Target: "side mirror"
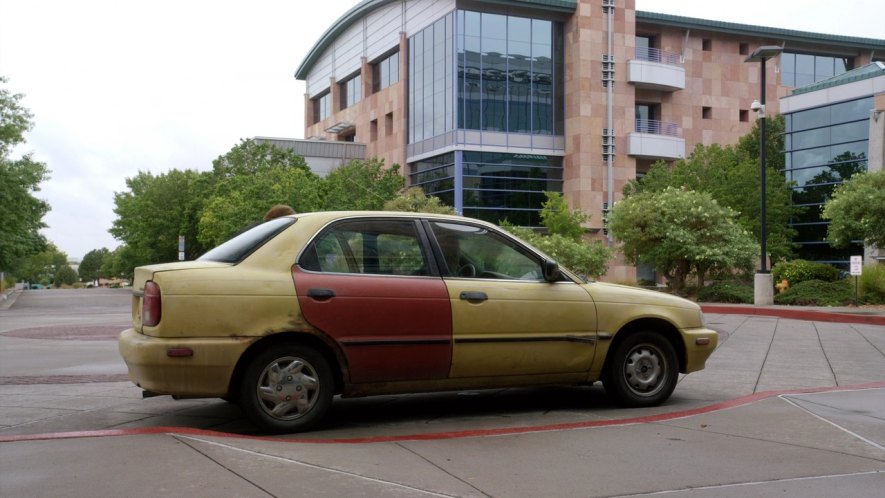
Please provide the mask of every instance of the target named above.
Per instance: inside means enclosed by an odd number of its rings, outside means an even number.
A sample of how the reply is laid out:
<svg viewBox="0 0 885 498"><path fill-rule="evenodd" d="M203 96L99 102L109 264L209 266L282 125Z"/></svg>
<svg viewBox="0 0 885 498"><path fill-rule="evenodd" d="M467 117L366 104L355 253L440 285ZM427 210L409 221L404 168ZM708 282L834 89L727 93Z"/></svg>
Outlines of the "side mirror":
<svg viewBox="0 0 885 498"><path fill-rule="evenodd" d="M555 282L560 280L561 276L558 264L554 261L545 259L542 263L543 275L545 282Z"/></svg>

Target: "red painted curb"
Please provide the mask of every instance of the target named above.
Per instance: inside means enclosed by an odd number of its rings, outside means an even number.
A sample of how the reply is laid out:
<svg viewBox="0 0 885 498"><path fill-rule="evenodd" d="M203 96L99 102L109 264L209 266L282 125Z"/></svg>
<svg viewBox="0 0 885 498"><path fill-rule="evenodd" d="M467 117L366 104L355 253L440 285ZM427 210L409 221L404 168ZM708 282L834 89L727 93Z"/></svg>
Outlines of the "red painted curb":
<svg viewBox="0 0 885 498"><path fill-rule="evenodd" d="M885 315L873 315L838 313L834 312L798 309L748 307L712 304L700 304L703 313L738 314L747 315L770 316L788 319L829 322L885 325Z"/></svg>
<svg viewBox="0 0 885 498"><path fill-rule="evenodd" d="M185 435L261 441L312 444L362 444L413 441L425 441L510 435L630 425L667 421L734 408L781 395L814 393L885 388L885 381L860 385L761 392L703 407L656 415L611 420L591 421L495 429L457 431L423 434L333 439L284 438L265 436L253 436L182 427L158 427L131 429L116 429L4 436L0 435L0 443L116 436L131 436L164 434L173 435Z"/></svg>

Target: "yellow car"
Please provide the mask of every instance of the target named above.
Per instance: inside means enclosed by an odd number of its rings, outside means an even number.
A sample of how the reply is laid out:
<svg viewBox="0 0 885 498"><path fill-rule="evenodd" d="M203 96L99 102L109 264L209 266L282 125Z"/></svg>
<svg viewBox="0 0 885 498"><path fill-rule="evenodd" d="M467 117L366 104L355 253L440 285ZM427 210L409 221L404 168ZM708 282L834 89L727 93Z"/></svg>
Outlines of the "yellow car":
<svg viewBox="0 0 885 498"><path fill-rule="evenodd" d="M322 419L336 394L354 396L554 384L587 385L599 380L614 399L626 406L652 406L666 401L676 386L678 374L701 370L717 343L717 332L705 328L700 308L695 303L667 294L583 280L542 253L494 225L463 217L394 212L324 212L288 216L268 221L220 245L194 261L138 267L135 271L132 304L133 327L120 334L119 346L133 382L145 390L145 395L168 394L177 397L221 397L238 403L253 423L267 432L295 432L309 429Z"/></svg>

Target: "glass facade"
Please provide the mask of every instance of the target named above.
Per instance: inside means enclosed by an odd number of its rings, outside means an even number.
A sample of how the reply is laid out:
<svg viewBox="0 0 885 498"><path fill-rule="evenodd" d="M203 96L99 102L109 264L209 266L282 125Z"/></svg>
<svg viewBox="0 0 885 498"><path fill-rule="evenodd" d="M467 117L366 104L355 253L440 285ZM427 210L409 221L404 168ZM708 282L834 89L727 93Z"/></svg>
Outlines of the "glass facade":
<svg viewBox="0 0 885 498"><path fill-rule="evenodd" d="M516 136L551 136L564 134L563 32L561 23L499 14L459 10L448 14L409 39L409 119L408 142L413 145L460 129ZM532 154L531 146L526 146L526 154L467 150L445 153L410 164L410 185L422 187L427 194L436 196L464 215L497 223L504 220L523 226L540 226L539 213L547 191L562 192L562 156Z"/></svg>
<svg viewBox="0 0 885 498"><path fill-rule="evenodd" d="M851 58L783 52L780 59L781 71L781 84L785 86L802 87L844 73L849 70L853 69Z"/></svg>
<svg viewBox="0 0 885 498"><path fill-rule="evenodd" d="M564 134L562 25L551 21L468 11L457 11L456 55L457 61L457 128L466 129L549 135Z"/></svg>
<svg viewBox="0 0 885 498"><path fill-rule="evenodd" d="M793 203L805 208L803 214L796 216L790 223L799 233L794 241L799 244L799 258L828 263L847 269L850 255L863 254L863 245L858 241L845 248L833 248L826 241L827 221L820 218L822 206L837 186L855 174L867 170L870 110L873 106L872 96L859 99L813 108L785 115L786 134L785 139L786 179L795 183L792 194Z"/></svg>
<svg viewBox="0 0 885 498"><path fill-rule="evenodd" d="M454 12L419 32L409 39L409 69L410 73L409 102L409 142L414 143L454 130L454 108L453 103L454 81L454 60L453 56L454 36Z"/></svg>
<svg viewBox="0 0 885 498"><path fill-rule="evenodd" d="M413 164L410 185L423 187L426 194L437 196L445 203L459 208L463 215L496 223L505 220L520 226L540 226L539 210L546 199L544 191L562 192L562 157L540 155L465 151L448 153Z"/></svg>

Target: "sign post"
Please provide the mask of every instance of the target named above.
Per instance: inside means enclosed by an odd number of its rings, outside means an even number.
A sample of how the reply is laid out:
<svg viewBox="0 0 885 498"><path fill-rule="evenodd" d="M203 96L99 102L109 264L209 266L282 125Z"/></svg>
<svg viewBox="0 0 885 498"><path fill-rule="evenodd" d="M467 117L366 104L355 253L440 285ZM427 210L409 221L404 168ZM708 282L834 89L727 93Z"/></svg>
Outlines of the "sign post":
<svg viewBox="0 0 885 498"><path fill-rule="evenodd" d="M185 257L185 236L183 235L179 235L178 242L178 257L179 261L184 261Z"/></svg>
<svg viewBox="0 0 885 498"><path fill-rule="evenodd" d="M862 273L862 256L850 256L850 275L854 276L855 280L855 306L859 305L858 304L858 278Z"/></svg>

